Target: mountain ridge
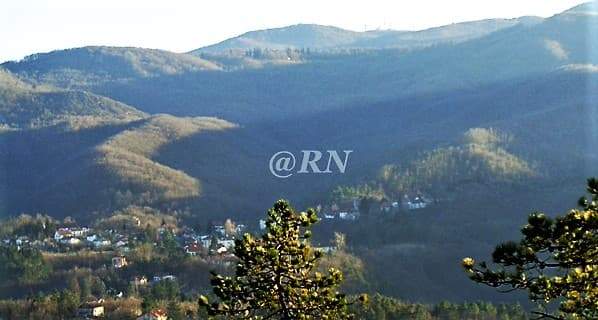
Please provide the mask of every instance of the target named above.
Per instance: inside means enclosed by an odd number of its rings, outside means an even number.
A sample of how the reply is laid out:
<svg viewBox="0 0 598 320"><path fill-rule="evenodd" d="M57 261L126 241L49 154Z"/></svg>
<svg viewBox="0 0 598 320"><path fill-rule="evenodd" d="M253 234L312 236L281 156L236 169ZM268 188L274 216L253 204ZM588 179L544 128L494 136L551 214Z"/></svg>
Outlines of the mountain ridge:
<svg viewBox="0 0 598 320"><path fill-rule="evenodd" d="M456 23L414 31L394 30L369 30L361 32L344 29L335 26L312 24L298 24L282 27L250 31L214 44L190 51L188 53L198 55L203 52L211 53L228 50L246 50L255 48L281 50L289 49L337 49L342 48L349 49L353 48L372 49L405 48L418 48L443 43L464 41L483 36L490 33L519 24L532 25L543 19L538 17L525 16L520 18L506 19L488 19Z"/></svg>
<svg viewBox="0 0 598 320"><path fill-rule="evenodd" d="M89 46L32 54L19 61L7 61L0 65L14 73L22 74L39 83L54 83L61 87L82 87L90 82L123 81L133 78L143 78L161 75L171 75L196 71L212 71L221 69L218 65L195 56L156 49L151 49L132 47ZM32 68L35 72L31 73Z"/></svg>

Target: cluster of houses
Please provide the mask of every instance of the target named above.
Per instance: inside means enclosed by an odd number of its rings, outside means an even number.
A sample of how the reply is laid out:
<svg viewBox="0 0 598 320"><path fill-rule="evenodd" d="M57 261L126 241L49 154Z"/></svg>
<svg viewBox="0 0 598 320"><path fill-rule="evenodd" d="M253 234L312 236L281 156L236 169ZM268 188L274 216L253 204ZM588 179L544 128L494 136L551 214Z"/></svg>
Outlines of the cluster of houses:
<svg viewBox="0 0 598 320"><path fill-rule="evenodd" d="M104 230L99 232L87 227L63 227L56 230L54 236L56 243L74 247L88 247L96 249L112 249L127 252L129 249L128 244L129 242L128 235L121 234L115 230Z"/></svg>
<svg viewBox="0 0 598 320"><path fill-rule="evenodd" d="M87 227L60 227L55 232L53 236L41 240L37 239L31 239L27 236L21 235L14 238L7 238L2 240L2 244L8 246L14 245L19 248L26 247L31 247L50 252L54 252L67 251L85 248L90 248L96 250L113 250L121 252L125 252L129 251L129 236L118 232L115 230L97 230Z"/></svg>
<svg viewBox="0 0 598 320"><path fill-rule="evenodd" d="M125 256L130 250L130 240L137 240L137 234L127 234L123 231L109 229L105 230L97 230L93 228L82 226L74 226L68 227L64 226L56 229L53 236L38 240L33 240L26 236L16 236L2 240L2 244L6 246L15 246L19 249L23 247L31 247L50 252L60 252L84 249L90 249L96 251L112 251L117 254L112 261L113 268L121 268L127 265ZM175 236L178 245L190 256L199 256L218 255L223 256L232 254L236 235L242 235L247 229L244 224L232 225L233 226L217 225L210 228L209 232L201 234L190 228L183 228L181 232ZM170 230L162 227L157 230L160 236Z"/></svg>
<svg viewBox="0 0 598 320"><path fill-rule="evenodd" d="M137 234L127 234L123 231L98 229L82 226L61 226L55 230L54 234L42 240L31 240L25 236L16 236L12 238L2 240L3 245L23 247L35 247L41 250L54 251L72 250L85 248L97 251L105 251L115 253L111 260L111 268L116 269L123 269L131 264L127 258L127 252L137 238ZM182 228L174 237L179 248L183 250L187 256L200 256L208 262L225 266L231 266L236 260L233 253L236 238L248 230L244 224L214 225L205 234L189 228ZM82 319L100 319L105 317L104 302L103 298L82 303L77 310L77 318ZM358 218L359 201L352 201L348 207L344 207L343 204L333 204L329 207L330 213L325 215L325 219L329 217L350 220L354 220ZM162 281L176 281L177 277L171 274L159 275L138 275L130 279L130 284L138 288L154 285ZM139 313L137 320L164 320L168 319L166 311L162 309L156 309L144 314ZM259 220L259 230L266 230L266 220ZM163 227L158 229L158 235L162 236L170 231ZM324 252L332 252L336 248L328 247L317 247ZM124 293L120 292L116 297L122 297ZM320 205L319 210L324 210Z"/></svg>
<svg viewBox="0 0 598 320"><path fill-rule="evenodd" d="M429 206L434 203L434 199L421 193L417 193L411 196L406 194L399 200L390 200L384 199L380 201L373 201L366 206L361 204L363 200L355 198L323 205L320 204L315 208L322 218L326 220L332 220L337 219L341 220L354 221L359 219L363 215L388 214L392 214L427 208ZM369 212L361 212L366 209Z"/></svg>
<svg viewBox="0 0 598 320"><path fill-rule="evenodd" d="M242 224L239 224L231 227L231 230L227 230L224 225L219 225L213 226L211 232L207 234L199 234L190 229L185 229L182 234L181 239L181 244L187 255L192 256L196 256L201 255L205 256L209 255L232 256L232 250L234 246L236 236L242 234L247 230L246 226Z"/></svg>
<svg viewBox="0 0 598 320"><path fill-rule="evenodd" d="M105 312L104 299L100 299L96 300L93 300L82 303L77 310L77 319L101 319L105 317ZM159 308L150 311L144 314L140 311L138 315L137 320L167 320L168 316L166 310Z"/></svg>

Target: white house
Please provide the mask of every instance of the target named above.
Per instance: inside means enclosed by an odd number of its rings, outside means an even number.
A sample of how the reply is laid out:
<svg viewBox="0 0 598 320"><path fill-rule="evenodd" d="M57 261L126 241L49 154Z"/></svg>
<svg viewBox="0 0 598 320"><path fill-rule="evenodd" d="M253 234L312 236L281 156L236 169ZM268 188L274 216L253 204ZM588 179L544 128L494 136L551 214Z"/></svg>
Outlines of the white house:
<svg viewBox="0 0 598 320"><path fill-rule="evenodd" d="M118 247L123 247L127 245L127 242L123 241L124 240L119 240L119 241L115 243L115 247L120 248Z"/></svg>
<svg viewBox="0 0 598 320"><path fill-rule="evenodd" d="M228 249L232 249L234 247L235 243L235 241L234 240L230 240L226 239L228 240L218 240L217 243L220 246L224 247Z"/></svg>
<svg viewBox="0 0 598 320"><path fill-rule="evenodd" d="M25 236L19 236L15 241L15 243L19 246L29 243L29 238Z"/></svg>
<svg viewBox="0 0 598 320"><path fill-rule="evenodd" d="M220 254L224 254L228 252L228 249L225 247L221 247L217 249L216 252L216 253Z"/></svg>
<svg viewBox="0 0 598 320"><path fill-rule="evenodd" d="M343 211L341 212L339 212L339 217L340 219L353 221L357 219L357 215L355 213L351 213Z"/></svg>
<svg viewBox="0 0 598 320"><path fill-rule="evenodd" d="M99 318L104 316L104 305L103 307L104 299L99 299L101 300L87 302L83 304L78 308L77 312L79 317L86 319L95 318Z"/></svg>
<svg viewBox="0 0 598 320"><path fill-rule="evenodd" d="M175 281L177 279L176 276L172 275L166 275L164 276L154 276L152 281L155 283L155 282L166 281L164 280Z"/></svg>
<svg viewBox="0 0 598 320"><path fill-rule="evenodd" d="M60 240L61 243L71 245L78 245L82 243L81 239L71 237L73 238L65 238Z"/></svg>
<svg viewBox="0 0 598 320"><path fill-rule="evenodd" d="M77 227L79 228L74 228L70 229L71 232L73 236L77 237L81 237L85 235L89 232L89 228L85 227Z"/></svg>
<svg viewBox="0 0 598 320"><path fill-rule="evenodd" d="M425 201L423 197L419 196L417 196L411 201L407 202L408 208L412 210L426 208L428 204L429 203Z"/></svg>
<svg viewBox="0 0 598 320"><path fill-rule="evenodd" d="M73 235L69 228L59 228L59 229L55 231L54 238L57 241L68 237L72 237Z"/></svg>
<svg viewBox="0 0 598 320"><path fill-rule="evenodd" d="M96 248L106 247L111 245L111 241L109 240L103 239L99 239L93 242L93 243Z"/></svg>

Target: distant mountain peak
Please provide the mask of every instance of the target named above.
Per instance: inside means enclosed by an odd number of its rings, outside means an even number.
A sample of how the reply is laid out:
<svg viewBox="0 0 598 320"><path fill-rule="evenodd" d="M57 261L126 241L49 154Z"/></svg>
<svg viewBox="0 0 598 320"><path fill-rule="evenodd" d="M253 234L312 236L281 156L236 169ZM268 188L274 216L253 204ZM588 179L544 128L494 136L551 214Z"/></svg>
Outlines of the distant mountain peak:
<svg viewBox="0 0 598 320"><path fill-rule="evenodd" d="M295 24L289 26L251 31L242 34L236 37L231 38L210 46L199 49L192 52L201 51L218 51L232 49L245 49L262 48L277 49L314 47L332 47L352 42L360 33L332 26L313 24Z"/></svg>
<svg viewBox="0 0 598 320"><path fill-rule="evenodd" d="M455 43L481 37L493 32L520 24L529 25L537 23L543 19L536 17L524 17L512 19L488 19L484 20L458 23L416 31L380 30L370 30L362 32L348 30L332 26L313 24L298 24L276 28L251 31L209 46L189 52L193 54L226 52L232 50L268 49L279 50L304 48L315 49L374 49L397 48L408 49L425 47L442 43Z"/></svg>
<svg viewBox="0 0 598 320"><path fill-rule="evenodd" d="M592 2L588 2L581 4L563 12L563 14L583 15L587 15L598 16L598 1L590 1Z"/></svg>

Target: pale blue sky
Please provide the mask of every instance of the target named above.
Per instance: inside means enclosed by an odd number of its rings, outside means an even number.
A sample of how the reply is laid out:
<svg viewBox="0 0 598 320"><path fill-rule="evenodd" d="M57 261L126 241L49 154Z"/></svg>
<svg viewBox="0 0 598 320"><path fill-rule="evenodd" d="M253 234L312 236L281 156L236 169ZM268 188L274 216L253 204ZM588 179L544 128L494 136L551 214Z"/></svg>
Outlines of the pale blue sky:
<svg viewBox="0 0 598 320"><path fill-rule="evenodd" d="M415 30L457 22L491 18L509 18L525 15L550 16L583 2L576 0L510 0L492 1L450 0L387 1L377 0L359 1L337 0L303 0L299 1L273 0L211 0L3 0L0 10L0 38L2 42L0 49L0 61L19 59L28 54L89 45L133 46L164 49L179 52L184 52L223 40L250 30L278 27L298 23L313 23L331 25L358 31L380 28L388 29Z"/></svg>

